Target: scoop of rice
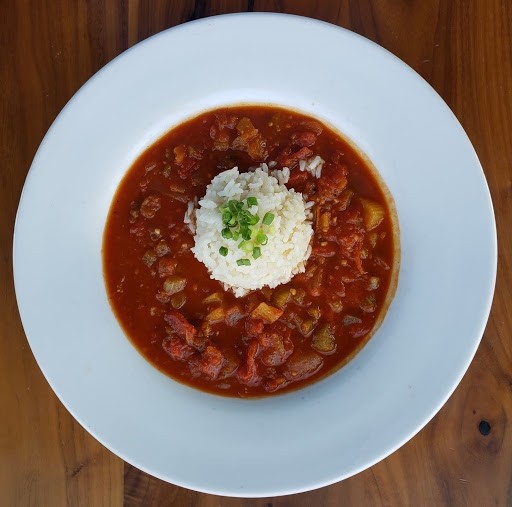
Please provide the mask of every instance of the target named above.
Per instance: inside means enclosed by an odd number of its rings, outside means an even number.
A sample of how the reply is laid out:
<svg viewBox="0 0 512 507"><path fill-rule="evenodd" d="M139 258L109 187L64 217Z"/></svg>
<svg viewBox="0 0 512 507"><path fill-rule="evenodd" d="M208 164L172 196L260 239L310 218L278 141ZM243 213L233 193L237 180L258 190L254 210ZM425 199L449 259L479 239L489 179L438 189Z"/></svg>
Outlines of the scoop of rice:
<svg viewBox="0 0 512 507"><path fill-rule="evenodd" d="M205 196L199 201L199 208L195 210L195 246L191 249L196 258L205 264L212 278L222 282L227 289L231 289L237 297L242 296L249 291L259 289L265 286L273 287L287 282L297 273L303 271L305 263L311 252L310 243L313 233L310 218L309 204L305 203L301 194L292 189L288 189L273 176L268 174L268 167L264 164L250 172L240 174L237 167L218 174L208 186ZM257 197L257 205L250 208L251 213L259 215L260 219L253 229L265 228L269 243L260 246L262 256L256 259L238 247L239 241L222 237L222 207L230 200L244 200L248 197ZM261 220L268 211L275 216L271 226L262 226ZM239 266L236 261L243 258L248 258L252 264ZM226 247L229 252L223 257L219 252L220 247Z"/></svg>

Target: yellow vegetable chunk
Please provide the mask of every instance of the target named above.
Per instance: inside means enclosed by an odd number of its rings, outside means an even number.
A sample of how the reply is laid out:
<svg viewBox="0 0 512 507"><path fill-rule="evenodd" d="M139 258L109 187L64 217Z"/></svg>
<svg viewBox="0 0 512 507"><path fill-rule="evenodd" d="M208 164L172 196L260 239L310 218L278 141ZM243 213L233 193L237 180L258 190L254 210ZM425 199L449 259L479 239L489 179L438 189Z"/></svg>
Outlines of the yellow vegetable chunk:
<svg viewBox="0 0 512 507"><path fill-rule="evenodd" d="M223 321L225 316L225 312L224 308L221 306L212 310L211 312L206 315L205 320L209 323L211 324Z"/></svg>
<svg viewBox="0 0 512 507"><path fill-rule="evenodd" d="M279 287L274 293L272 297L272 301L278 308L283 309L290 299L291 297L291 289L284 287Z"/></svg>
<svg viewBox="0 0 512 507"><path fill-rule="evenodd" d="M336 344L334 332L330 324L324 324L313 334L311 346L317 351L323 354L329 354L333 353L336 349Z"/></svg>
<svg viewBox="0 0 512 507"><path fill-rule="evenodd" d="M281 317L283 313L283 310L274 307L262 302L251 312L251 317L255 319L260 319L265 321L269 323L273 323Z"/></svg>
<svg viewBox="0 0 512 507"><path fill-rule="evenodd" d="M363 207L363 217L367 231L371 230L377 227L382 221L384 217L385 211L383 206L371 200L364 198L360 198L360 201Z"/></svg>

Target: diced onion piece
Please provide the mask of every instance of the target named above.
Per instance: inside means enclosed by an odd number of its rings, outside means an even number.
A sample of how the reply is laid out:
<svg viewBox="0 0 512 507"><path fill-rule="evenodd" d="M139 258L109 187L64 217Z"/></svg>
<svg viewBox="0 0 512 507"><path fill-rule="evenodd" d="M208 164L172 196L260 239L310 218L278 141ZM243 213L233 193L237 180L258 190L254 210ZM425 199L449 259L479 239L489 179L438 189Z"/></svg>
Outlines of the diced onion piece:
<svg viewBox="0 0 512 507"><path fill-rule="evenodd" d="M322 212L320 216L319 222L320 228L321 228L323 232L327 232L329 228L331 219L331 213L327 211L328 212Z"/></svg>
<svg viewBox="0 0 512 507"><path fill-rule="evenodd" d="M383 206L376 202L365 198L360 198L360 201L363 207L363 216L365 224L367 231L371 230L377 227L382 221L384 217L385 211Z"/></svg>
<svg viewBox="0 0 512 507"><path fill-rule="evenodd" d="M291 297L291 292L289 288L283 287L279 287L281 288L276 289L272 297L272 301L278 308L282 309L287 304Z"/></svg>
<svg viewBox="0 0 512 507"><path fill-rule="evenodd" d="M333 312L336 313L340 313L343 309L343 303L342 301L338 299L334 299L334 300L329 301L329 305Z"/></svg>
<svg viewBox="0 0 512 507"><path fill-rule="evenodd" d="M142 258L143 263L150 268L156 260L157 259L157 255L155 251L151 249L145 252Z"/></svg>
<svg viewBox="0 0 512 507"><path fill-rule="evenodd" d="M163 289L166 293L170 295L175 294L183 290L187 283L186 279L178 276L171 276L166 278L163 285Z"/></svg>
<svg viewBox="0 0 512 507"><path fill-rule="evenodd" d="M208 305L217 303L221 304L223 300L222 293L218 292L216 292L211 294L202 300L202 304Z"/></svg>
<svg viewBox="0 0 512 507"><path fill-rule="evenodd" d="M372 248L375 248L378 238L378 234L375 232L373 232L368 235L368 240Z"/></svg>
<svg viewBox="0 0 512 507"><path fill-rule="evenodd" d="M379 287L380 283L380 279L379 277L371 276L368 281L367 290L371 290L369 291L375 290Z"/></svg>
<svg viewBox="0 0 512 507"><path fill-rule="evenodd" d="M308 308L307 313L312 317L317 320L319 319L321 315L321 311L320 307L316 306L315 306Z"/></svg>
<svg viewBox="0 0 512 507"><path fill-rule="evenodd" d="M302 320L300 323L300 329L301 333L305 336L309 335L311 333L315 326L315 321L311 319L305 319L307 320Z"/></svg>
<svg viewBox="0 0 512 507"><path fill-rule="evenodd" d="M329 324L324 324L318 328L313 335L312 340L311 346L317 351L323 354L329 354L333 353L336 349L336 343L334 334L332 326Z"/></svg>
<svg viewBox="0 0 512 507"><path fill-rule="evenodd" d="M170 300L172 307L176 309L180 309L186 302L186 298L187 300L185 293L181 292L180 292L173 295Z"/></svg>
<svg viewBox="0 0 512 507"><path fill-rule="evenodd" d="M367 313L372 313L376 310L377 304L375 294L371 294L366 297L363 300L360 304L360 309Z"/></svg>
<svg viewBox="0 0 512 507"><path fill-rule="evenodd" d="M350 325L354 324L358 324L362 323L362 320L359 318L352 315L348 315L348 314L343 317L343 325L347 326Z"/></svg>
<svg viewBox="0 0 512 507"><path fill-rule="evenodd" d="M283 310L274 307L262 302L251 312L251 317L254 319L260 319L265 321L269 323L272 323L279 319L283 315Z"/></svg>
<svg viewBox="0 0 512 507"><path fill-rule="evenodd" d="M302 288L299 288L295 289L295 292L291 292L293 299L296 303L300 305L304 303L304 300L306 296L306 291Z"/></svg>

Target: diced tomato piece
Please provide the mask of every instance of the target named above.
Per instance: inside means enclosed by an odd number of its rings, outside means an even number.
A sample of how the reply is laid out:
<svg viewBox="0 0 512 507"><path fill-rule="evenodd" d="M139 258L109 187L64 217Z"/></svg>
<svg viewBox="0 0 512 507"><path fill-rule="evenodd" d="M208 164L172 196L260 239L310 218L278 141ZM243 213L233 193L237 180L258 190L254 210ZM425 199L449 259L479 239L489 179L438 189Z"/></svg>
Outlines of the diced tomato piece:
<svg viewBox="0 0 512 507"><path fill-rule="evenodd" d="M177 266L177 261L169 257L161 257L158 262L158 273L160 277L167 277L174 274Z"/></svg>
<svg viewBox="0 0 512 507"><path fill-rule="evenodd" d="M253 160L264 160L268 155L266 148L266 141L263 137L258 129L254 127L250 119L246 117L242 117L238 122L236 126L239 136L233 140L232 149L242 151L246 151Z"/></svg>
<svg viewBox="0 0 512 507"><path fill-rule="evenodd" d="M377 256L374 259L374 264L379 266L386 270L386 271L390 269L390 267L381 257Z"/></svg>
<svg viewBox="0 0 512 507"><path fill-rule="evenodd" d="M156 292L155 297L160 303L165 304L169 302L170 300L170 295L166 292L165 291L160 289Z"/></svg>
<svg viewBox="0 0 512 507"><path fill-rule="evenodd" d="M237 124L236 127L239 134L246 142L258 136L260 131L256 128L254 126L250 119L246 117L242 117Z"/></svg>
<svg viewBox="0 0 512 507"><path fill-rule="evenodd" d="M321 367L323 363L323 360L321 356L312 352L310 353L301 353L294 355L292 355L286 364L283 374L286 379L295 381L299 380L303 380L315 374Z"/></svg>
<svg viewBox="0 0 512 507"><path fill-rule="evenodd" d="M365 335L370 331L371 327L367 325L363 324L355 324L353 325L348 327L348 332L352 337L357 338L361 337Z"/></svg>
<svg viewBox="0 0 512 507"><path fill-rule="evenodd" d="M249 337L256 337L263 332L264 326L263 320L247 319L245 325L246 332Z"/></svg>
<svg viewBox="0 0 512 507"><path fill-rule="evenodd" d="M283 333L271 332L263 333L258 337L258 341L263 350L260 354L259 358L265 366L278 366L284 364L288 357L293 353L294 347L292 340L290 338L290 330L286 329Z"/></svg>
<svg viewBox="0 0 512 507"><path fill-rule="evenodd" d="M220 132L214 141L214 150L221 151L226 151L229 149L230 145L230 137L228 132Z"/></svg>
<svg viewBox="0 0 512 507"><path fill-rule="evenodd" d="M347 177L348 172L345 165L324 164L322 171L322 177L319 181L318 186L318 192L320 197L326 200L330 200L336 198L346 187L348 182Z"/></svg>
<svg viewBox="0 0 512 507"><path fill-rule="evenodd" d="M185 159L187 151L185 145L180 145L175 147L173 151L175 156L175 162L177 165L181 165Z"/></svg>
<svg viewBox="0 0 512 507"><path fill-rule="evenodd" d="M198 160L202 160L203 156L205 150L204 149L192 146L188 146L188 156L194 159Z"/></svg>
<svg viewBox="0 0 512 507"><path fill-rule="evenodd" d="M301 171L297 170L293 170L290 175L289 178L287 185L293 187L301 184L305 182L308 178L309 173L305 171Z"/></svg>
<svg viewBox="0 0 512 507"><path fill-rule="evenodd" d="M251 386L257 385L261 382L261 378L258 371L255 359L259 351L259 346L258 341L254 340L248 345L247 356L245 363L240 366L237 371L237 377L240 383Z"/></svg>
<svg viewBox="0 0 512 507"><path fill-rule="evenodd" d="M230 115L229 118L225 112L220 112L215 114L216 119L216 123L219 129L221 130L227 127L228 128L233 129L237 122L237 117L234 115Z"/></svg>
<svg viewBox="0 0 512 507"><path fill-rule="evenodd" d="M322 125L319 123L313 120L305 120L301 122L301 125L308 129L308 130L312 131L318 136L322 133L323 129Z"/></svg>
<svg viewBox="0 0 512 507"><path fill-rule="evenodd" d="M235 306L230 307L226 310L225 321L228 326L235 326L239 321L244 316L239 306L237 305L233 305Z"/></svg>
<svg viewBox="0 0 512 507"><path fill-rule="evenodd" d="M332 243L329 243L325 245L317 245L313 246L312 251L312 256L317 257L331 257L335 255L337 250L336 245Z"/></svg>
<svg viewBox="0 0 512 507"><path fill-rule="evenodd" d="M162 347L167 354L171 357L176 360L184 360L189 358L195 353L195 349L186 343L183 339L173 335L166 339L162 343Z"/></svg>
<svg viewBox="0 0 512 507"><path fill-rule="evenodd" d="M233 351L228 350L224 352L224 360L223 365L217 378L219 380L228 378L232 376L236 371L239 366L239 359L235 356Z"/></svg>
<svg viewBox="0 0 512 507"><path fill-rule="evenodd" d="M278 376L280 377L272 378L268 378L264 380L263 385L264 389L268 392L274 392L285 387L289 382L282 376Z"/></svg>
<svg viewBox="0 0 512 507"><path fill-rule="evenodd" d="M357 209L349 209L343 213L343 222L350 225L355 225L359 227L363 227L363 217L361 212Z"/></svg>
<svg viewBox="0 0 512 507"><path fill-rule="evenodd" d="M290 153L291 149L284 150L277 158L278 163L283 167L287 167L290 169L294 168L297 164L299 160L304 160L312 156L314 151L307 147L303 147L293 153Z"/></svg>
<svg viewBox="0 0 512 507"><path fill-rule="evenodd" d="M315 144L317 137L314 132L308 131L303 131L301 132L297 132L293 134L291 139L293 144L300 147L309 147Z"/></svg>
<svg viewBox="0 0 512 507"><path fill-rule="evenodd" d="M342 254L349 259L353 261L357 269L360 273L364 273L364 269L362 265L361 253L363 248L364 234L356 230L344 235L339 238L339 242L341 249Z"/></svg>
<svg viewBox="0 0 512 507"><path fill-rule="evenodd" d="M176 334L182 338L184 338L187 343L192 346L197 347L198 345L196 340L197 336L197 329L179 312L175 310L171 310L164 315L164 319L171 328Z"/></svg>
<svg viewBox="0 0 512 507"><path fill-rule="evenodd" d="M182 164L178 166L178 168L177 172L181 179L187 179L190 175L190 174L196 170L198 166L198 161L193 158L186 158Z"/></svg>
<svg viewBox="0 0 512 507"><path fill-rule="evenodd" d="M198 364L198 370L207 377L211 380L216 380L221 370L224 363L224 357L221 351L215 346L209 345L202 354L201 358Z"/></svg>
<svg viewBox="0 0 512 507"><path fill-rule="evenodd" d="M144 199L141 205L140 212L145 218L153 218L158 210L160 209L161 205L161 200L159 196L154 195L150 195Z"/></svg>

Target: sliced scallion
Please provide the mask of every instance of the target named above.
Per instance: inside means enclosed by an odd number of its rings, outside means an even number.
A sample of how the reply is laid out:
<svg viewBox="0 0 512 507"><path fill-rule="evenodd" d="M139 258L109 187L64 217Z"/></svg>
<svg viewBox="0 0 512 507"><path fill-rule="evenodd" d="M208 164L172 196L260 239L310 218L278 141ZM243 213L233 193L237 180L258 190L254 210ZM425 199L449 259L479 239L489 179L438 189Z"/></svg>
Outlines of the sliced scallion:
<svg viewBox="0 0 512 507"><path fill-rule="evenodd" d="M242 225L241 230L241 234L243 239L246 240L250 240L251 238L252 232L250 228L248 227L243 227Z"/></svg>
<svg viewBox="0 0 512 507"><path fill-rule="evenodd" d="M262 220L258 214L249 212L249 208L258 205L258 198L250 196L243 200L238 200L232 199L221 205L222 225L221 235L225 239L232 240L238 243L238 248L254 259L258 259L262 254L261 246L266 245L268 241L268 234L274 234L276 228L272 226L264 229L257 229L252 227L261 221L262 225L269 226L273 223L275 216L272 212L265 213ZM250 265L250 260L247 258L237 260L237 265L246 266ZM222 256L226 256L229 252L228 247L224 246L219 248L219 252Z"/></svg>
<svg viewBox="0 0 512 507"><path fill-rule="evenodd" d="M262 222L265 225L270 225L273 221L275 217L273 213L267 212L264 216Z"/></svg>
<svg viewBox="0 0 512 507"><path fill-rule="evenodd" d="M223 238L227 239L231 239L233 236L233 235L232 231L228 228L224 228L221 233Z"/></svg>
<svg viewBox="0 0 512 507"><path fill-rule="evenodd" d="M260 245L266 245L268 241L268 239L267 235L261 232L257 232L259 233L256 236L256 243Z"/></svg>
<svg viewBox="0 0 512 507"><path fill-rule="evenodd" d="M222 222L225 224L229 223L229 222L232 218L232 214L228 211L224 211L222 214Z"/></svg>

